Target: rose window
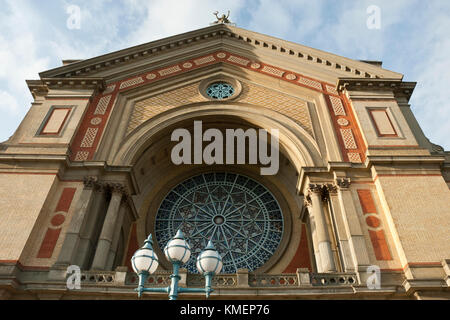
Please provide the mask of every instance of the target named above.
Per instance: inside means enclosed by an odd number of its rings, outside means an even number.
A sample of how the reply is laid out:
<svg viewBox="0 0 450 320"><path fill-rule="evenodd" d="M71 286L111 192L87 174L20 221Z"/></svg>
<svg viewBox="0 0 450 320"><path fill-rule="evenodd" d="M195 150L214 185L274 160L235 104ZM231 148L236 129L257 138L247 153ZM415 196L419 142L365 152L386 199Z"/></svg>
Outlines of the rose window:
<svg viewBox="0 0 450 320"><path fill-rule="evenodd" d="M272 256L279 246L283 234L284 222L282 213L279 204L269 190L255 180L239 174L219 172L221 173L207 173L195 176L181 183L171 190L162 202L157 213L155 225L155 235L160 248L164 247L180 227L192 249L192 255L185 267L192 273L197 273L194 261L210 238L223 259L223 268L222 273L235 273L238 269L245 268L252 272L265 264Z"/></svg>
<svg viewBox="0 0 450 320"><path fill-rule="evenodd" d="M207 90L206 88L206 93L210 98L218 100L226 99L234 95L235 90L234 90L233 86L225 82L217 82L208 86Z"/></svg>

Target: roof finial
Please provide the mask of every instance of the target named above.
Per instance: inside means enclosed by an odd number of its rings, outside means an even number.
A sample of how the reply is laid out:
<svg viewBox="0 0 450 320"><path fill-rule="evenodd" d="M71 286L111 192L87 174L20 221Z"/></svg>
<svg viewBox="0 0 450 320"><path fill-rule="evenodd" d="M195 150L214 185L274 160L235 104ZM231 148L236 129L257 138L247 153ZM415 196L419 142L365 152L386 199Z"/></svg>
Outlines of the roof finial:
<svg viewBox="0 0 450 320"><path fill-rule="evenodd" d="M217 24L221 24L236 25L230 21L229 18L230 14L230 10L228 10L228 14L227 15L223 14L222 15L221 17L218 16L219 12L217 11L213 12L217 19L218 20L214 22L210 24L212 25Z"/></svg>

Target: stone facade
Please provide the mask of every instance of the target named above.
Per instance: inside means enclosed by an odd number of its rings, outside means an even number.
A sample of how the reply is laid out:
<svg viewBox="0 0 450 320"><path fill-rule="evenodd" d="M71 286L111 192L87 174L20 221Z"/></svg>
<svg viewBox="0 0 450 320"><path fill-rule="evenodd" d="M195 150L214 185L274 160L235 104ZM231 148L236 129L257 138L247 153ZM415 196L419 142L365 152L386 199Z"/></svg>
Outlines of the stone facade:
<svg viewBox="0 0 450 320"><path fill-rule="evenodd" d="M155 233L155 217L161 202L173 187L196 174L221 171L242 174L263 184L277 200L284 217L283 236L276 252L257 270L240 269L234 274L221 274L214 277L212 299L299 299L406 299L449 298L450 222L450 154L430 142L421 131L408 104L416 83L404 82L401 75L372 64L348 59L224 24L217 24L206 28L42 72L41 79L26 81L35 99L30 110L12 137L0 145L0 299L135 299L136 277L130 267L130 258L149 233ZM258 165L174 165L169 156L175 143L169 138L175 128L186 128L192 132L194 120L202 120L204 129L279 129L280 169L275 176L260 176ZM166 286L170 281L170 266L156 242L155 250L160 258L160 268L149 279L148 286ZM226 81L236 89L231 97L218 101L205 96L205 88L215 81ZM67 267L75 264L81 268L81 289L71 291L66 287ZM202 277L182 270L182 284L188 286L201 286ZM380 270L381 285L373 290L366 283L373 278L372 268ZM145 294L144 299L163 299L163 294ZM186 298L201 299L202 295L190 294Z"/></svg>

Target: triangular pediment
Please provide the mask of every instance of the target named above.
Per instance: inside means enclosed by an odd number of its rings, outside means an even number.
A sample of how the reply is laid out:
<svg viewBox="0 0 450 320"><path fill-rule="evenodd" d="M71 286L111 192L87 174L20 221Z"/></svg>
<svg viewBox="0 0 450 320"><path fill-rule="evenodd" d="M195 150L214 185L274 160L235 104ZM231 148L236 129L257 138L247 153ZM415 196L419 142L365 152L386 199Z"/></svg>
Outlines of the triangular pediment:
<svg viewBox="0 0 450 320"><path fill-rule="evenodd" d="M280 39L224 24L220 24L166 38L85 60L74 62L67 65L40 73L41 78L102 77L108 83L171 65L223 50L246 59L252 62L262 62L291 72L295 72L320 81L336 84L339 78L370 78L403 79L401 74L384 69L377 65L347 58Z"/></svg>

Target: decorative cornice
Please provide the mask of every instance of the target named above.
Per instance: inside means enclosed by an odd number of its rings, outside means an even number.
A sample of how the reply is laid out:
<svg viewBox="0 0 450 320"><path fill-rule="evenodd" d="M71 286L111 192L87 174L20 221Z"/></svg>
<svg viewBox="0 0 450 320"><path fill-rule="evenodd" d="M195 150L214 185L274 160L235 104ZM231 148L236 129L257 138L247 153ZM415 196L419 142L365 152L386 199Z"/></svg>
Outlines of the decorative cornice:
<svg viewBox="0 0 450 320"><path fill-rule="evenodd" d="M31 93L34 99L36 99L41 96L41 97L44 96L44 97L48 94L49 88L40 80L26 80L26 82Z"/></svg>
<svg viewBox="0 0 450 320"><path fill-rule="evenodd" d="M40 73L41 77L77 77L103 71L112 67L149 57L156 56L174 49L190 47L192 44L217 39L230 39L242 42L243 45L264 50L271 54L276 53L304 63L330 71L336 71L341 74L345 73L353 77L362 77L377 78L401 76L402 75L362 61L354 60L301 45L225 24L217 24L212 26L151 42L97 57L76 62Z"/></svg>
<svg viewBox="0 0 450 320"><path fill-rule="evenodd" d="M46 96L50 89L77 89L94 90L100 92L106 89L106 85L104 79L99 77L93 77L91 78L44 78L40 80L28 80L26 81L30 91L35 99L39 96Z"/></svg>
<svg viewBox="0 0 450 320"><path fill-rule="evenodd" d="M102 91L106 88L105 82L103 78L99 77L91 77L93 78L85 77L72 77L70 78L41 78L42 81L47 87L52 89L71 88L92 89Z"/></svg>
<svg viewBox="0 0 450 320"><path fill-rule="evenodd" d="M409 101L410 98L416 86L416 82L404 82L400 79L388 79L384 78L382 79L376 78L377 79L369 78L365 79L357 78L340 78L338 81L336 86L339 92L344 90L361 91L391 91L397 96L403 96Z"/></svg>

